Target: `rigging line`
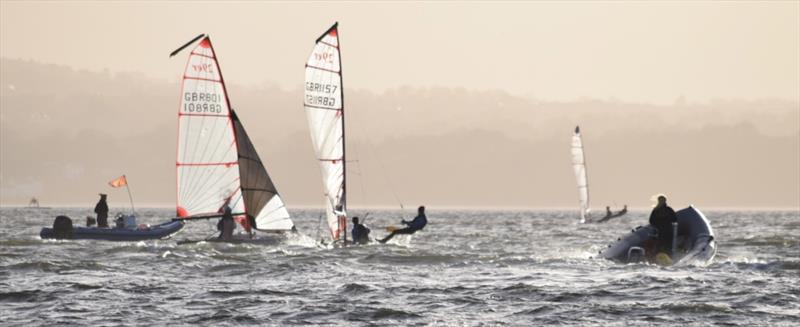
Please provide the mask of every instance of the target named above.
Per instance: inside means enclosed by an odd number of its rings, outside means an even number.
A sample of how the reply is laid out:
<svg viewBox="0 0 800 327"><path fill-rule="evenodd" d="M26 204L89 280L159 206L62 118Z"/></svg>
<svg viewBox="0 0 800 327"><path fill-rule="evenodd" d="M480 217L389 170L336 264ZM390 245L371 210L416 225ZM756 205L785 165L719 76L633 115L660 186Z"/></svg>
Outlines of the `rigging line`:
<svg viewBox="0 0 800 327"><path fill-rule="evenodd" d="M382 175L386 183L388 184L393 196L403 210L404 208L403 203L397 193L393 183L387 173L387 170L381 158L370 142L366 141L365 142L369 151L378 163L381 169ZM361 133L367 134L365 126L362 119L358 117L361 128L365 130Z"/></svg>

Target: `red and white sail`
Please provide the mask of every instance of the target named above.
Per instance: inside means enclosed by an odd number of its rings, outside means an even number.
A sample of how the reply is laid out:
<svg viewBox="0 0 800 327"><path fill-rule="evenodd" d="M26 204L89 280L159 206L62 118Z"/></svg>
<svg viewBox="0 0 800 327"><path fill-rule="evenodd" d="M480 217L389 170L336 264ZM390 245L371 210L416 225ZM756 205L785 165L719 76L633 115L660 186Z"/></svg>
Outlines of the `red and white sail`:
<svg viewBox="0 0 800 327"><path fill-rule="evenodd" d="M304 103L313 143L321 169L327 210L327 220L333 241L346 237L345 155L344 118L341 65L337 24L336 23L318 38L305 66L305 90Z"/></svg>
<svg viewBox="0 0 800 327"><path fill-rule="evenodd" d="M182 218L215 215L221 213L225 205L230 206L237 220L248 230L253 227L260 230L289 230L294 226L288 213L245 130L235 113L231 108L224 82L212 44L208 37L204 37L190 53L182 81L181 101L178 113L179 128L177 162L177 217ZM255 222L255 226L251 226L251 221Z"/></svg>
<svg viewBox="0 0 800 327"><path fill-rule="evenodd" d="M572 159L572 163L578 187L579 197L581 223L585 222L586 218L590 216L588 185L588 180L582 140L580 132L580 128L576 126L572 140L571 149Z"/></svg>

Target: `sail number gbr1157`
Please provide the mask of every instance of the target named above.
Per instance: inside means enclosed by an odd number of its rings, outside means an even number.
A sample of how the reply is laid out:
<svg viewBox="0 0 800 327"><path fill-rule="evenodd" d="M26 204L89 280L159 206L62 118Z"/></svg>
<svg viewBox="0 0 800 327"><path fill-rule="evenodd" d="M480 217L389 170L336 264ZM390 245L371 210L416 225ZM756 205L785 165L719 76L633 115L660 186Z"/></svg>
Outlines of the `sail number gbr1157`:
<svg viewBox="0 0 800 327"><path fill-rule="evenodd" d="M306 104L316 106L334 107L337 105L336 96L336 92L338 89L338 85L310 82L306 82L305 89L306 87Z"/></svg>
<svg viewBox="0 0 800 327"><path fill-rule="evenodd" d="M219 114L223 113L222 102L223 98L222 95L216 93L194 92L185 92L183 102L183 113L204 113Z"/></svg>

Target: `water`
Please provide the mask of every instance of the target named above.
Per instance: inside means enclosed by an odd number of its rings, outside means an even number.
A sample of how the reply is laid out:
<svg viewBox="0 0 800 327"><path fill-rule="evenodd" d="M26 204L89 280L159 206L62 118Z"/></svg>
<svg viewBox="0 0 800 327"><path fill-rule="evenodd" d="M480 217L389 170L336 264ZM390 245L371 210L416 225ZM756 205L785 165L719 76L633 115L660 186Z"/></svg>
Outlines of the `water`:
<svg viewBox="0 0 800 327"><path fill-rule="evenodd" d="M800 320L800 212L705 211L717 235L719 252L711 266L670 268L641 264L621 265L590 257L622 234L645 221L645 212L634 212L605 224L577 225L573 213L553 211L430 211L428 228L412 237L397 237L395 244L331 249L316 245L319 211L292 211L299 228L305 235L256 244L203 243L176 245L176 239L202 239L213 232L214 222L193 222L172 240L123 243L87 241L42 241L38 236L40 227L51 224L54 215L66 213L80 224L90 210L66 209L39 210L2 208L0 218L0 326L71 325L329 325L585 325L797 325ZM373 211L367 221L373 237L386 235L380 227L399 221L399 212ZM170 215L171 210L153 209L140 211L140 222L155 223Z"/></svg>

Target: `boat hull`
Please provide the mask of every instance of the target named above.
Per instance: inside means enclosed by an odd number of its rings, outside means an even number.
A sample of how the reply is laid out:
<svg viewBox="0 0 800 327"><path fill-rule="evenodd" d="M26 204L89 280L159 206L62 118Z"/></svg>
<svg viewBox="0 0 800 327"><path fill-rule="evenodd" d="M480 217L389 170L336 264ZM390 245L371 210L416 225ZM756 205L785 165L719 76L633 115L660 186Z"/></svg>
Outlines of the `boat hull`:
<svg viewBox="0 0 800 327"><path fill-rule="evenodd" d="M698 210L692 206L676 212L678 223L678 230L676 240L676 252L671 259L673 265L686 265L690 264L701 265L706 265L710 263L716 254L716 244L713 231L706 217ZM622 263L627 263L647 261L654 262L656 254L656 241L657 229L651 225L639 226L600 253L600 257Z"/></svg>
<svg viewBox="0 0 800 327"><path fill-rule="evenodd" d="M161 239L169 236L181 230L185 224L181 221L171 221L152 226L146 229L110 228L86 227L74 227L70 236L57 235L53 228L44 227L39 234L42 239L86 239L112 241L135 241Z"/></svg>

